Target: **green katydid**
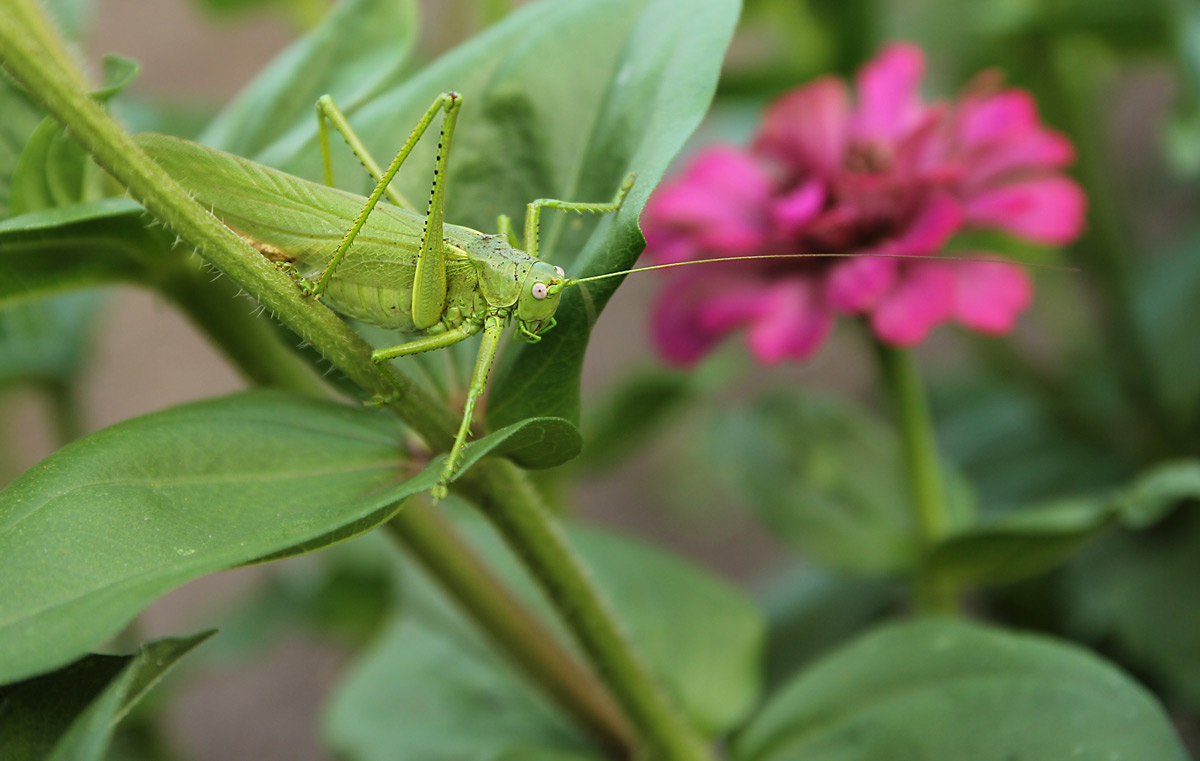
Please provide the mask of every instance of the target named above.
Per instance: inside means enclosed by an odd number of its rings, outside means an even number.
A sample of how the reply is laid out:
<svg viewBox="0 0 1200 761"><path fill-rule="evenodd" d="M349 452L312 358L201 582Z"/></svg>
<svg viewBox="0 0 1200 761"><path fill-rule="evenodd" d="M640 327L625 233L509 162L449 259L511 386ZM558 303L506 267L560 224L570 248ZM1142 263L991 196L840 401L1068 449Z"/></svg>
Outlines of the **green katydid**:
<svg viewBox="0 0 1200 761"><path fill-rule="evenodd" d="M445 348L484 332L459 428L433 493L435 499L445 498L470 431L476 401L483 392L504 327L515 321L517 339L534 343L555 324L554 315L564 288L604 278L683 265L761 258L834 257L850 254L790 254L712 259L652 266L578 279L568 278L562 268L538 259L538 225L542 208L595 213L617 212L635 180L631 173L608 203L582 203L540 198L527 204L522 251L507 217L499 217L497 235L444 223L445 182L450 148L462 96L448 91L434 101L385 171L380 169L329 96L319 99L317 112L325 185L309 182L212 148L162 135L142 134L137 141L201 203L267 257L295 268L302 290L344 316L422 338L372 352L374 362ZM429 205L425 216L390 186L399 169L440 111L444 114ZM334 189L328 123L335 127L378 184L368 198Z"/></svg>

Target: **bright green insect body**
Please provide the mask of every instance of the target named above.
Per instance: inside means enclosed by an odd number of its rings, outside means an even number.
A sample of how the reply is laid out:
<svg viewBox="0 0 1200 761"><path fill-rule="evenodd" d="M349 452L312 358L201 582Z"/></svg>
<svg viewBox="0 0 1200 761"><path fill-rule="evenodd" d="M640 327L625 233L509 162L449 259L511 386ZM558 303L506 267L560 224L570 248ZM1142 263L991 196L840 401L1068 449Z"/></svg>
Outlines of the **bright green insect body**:
<svg viewBox="0 0 1200 761"><path fill-rule="evenodd" d="M226 153L172 137L141 135L138 142L204 205L270 259L289 263L300 276L301 288L344 316L421 338L372 353L375 362L450 346L484 332L460 427L433 495L444 498L468 437L476 399L483 393L502 330L514 321L518 340L535 341L552 327L562 288L572 284L562 269L537 259L537 231L541 208L604 213L618 210L633 181L630 175L611 203L574 203L541 198L528 205L525 223L525 251L519 250L507 216L498 220L499 234L491 235L443 222L447 157L462 96L446 92L434 102L385 172L380 170L327 95L317 104L326 186L315 184ZM391 180L439 111L445 112L433 186L426 216L416 212L408 201L390 189ZM326 121L333 124L378 183L369 199L334 189ZM385 192L393 204L381 202Z"/></svg>

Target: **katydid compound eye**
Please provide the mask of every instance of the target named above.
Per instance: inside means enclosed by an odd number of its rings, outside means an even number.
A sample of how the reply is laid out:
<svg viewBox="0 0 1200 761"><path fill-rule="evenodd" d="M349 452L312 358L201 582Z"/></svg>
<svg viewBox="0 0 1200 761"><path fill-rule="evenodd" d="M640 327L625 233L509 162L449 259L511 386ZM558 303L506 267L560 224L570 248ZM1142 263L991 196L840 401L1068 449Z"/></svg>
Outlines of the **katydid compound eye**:
<svg viewBox="0 0 1200 761"><path fill-rule="evenodd" d="M560 277L565 277L565 271L562 267L558 266L553 267L557 273Z"/></svg>
<svg viewBox="0 0 1200 761"><path fill-rule="evenodd" d="M532 285L531 292L535 299L542 300L546 297L548 292L546 284L541 282L537 282Z"/></svg>

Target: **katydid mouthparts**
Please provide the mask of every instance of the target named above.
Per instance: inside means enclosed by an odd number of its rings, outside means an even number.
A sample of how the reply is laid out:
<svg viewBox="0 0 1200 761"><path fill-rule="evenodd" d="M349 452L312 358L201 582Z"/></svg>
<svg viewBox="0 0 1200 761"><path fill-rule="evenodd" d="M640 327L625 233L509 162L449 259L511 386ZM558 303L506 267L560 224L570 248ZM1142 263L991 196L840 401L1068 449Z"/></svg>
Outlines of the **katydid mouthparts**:
<svg viewBox="0 0 1200 761"><path fill-rule="evenodd" d="M178 138L152 134L138 135L137 142L207 209L267 257L295 269L300 289L343 316L420 338L371 353L374 363L451 346L483 332L459 428L431 496L445 499L469 437L476 400L483 394L503 329L515 322L515 339L535 343L552 326L563 289L609 277L678 266L770 258L845 257L859 254L787 254L729 257L658 265L576 279L569 279L562 268L538 259L538 228L542 208L607 214L619 210L635 179L630 173L608 203L583 203L540 198L527 204L522 248L507 217L500 216L496 235L444 222L445 186L449 154L462 97L453 91L436 98L385 171L378 166L329 95L318 100L317 112L325 185L314 183L218 150ZM440 111L444 113L429 204L425 216L390 186L393 178ZM334 189L328 125L332 123L377 183L369 198Z"/></svg>

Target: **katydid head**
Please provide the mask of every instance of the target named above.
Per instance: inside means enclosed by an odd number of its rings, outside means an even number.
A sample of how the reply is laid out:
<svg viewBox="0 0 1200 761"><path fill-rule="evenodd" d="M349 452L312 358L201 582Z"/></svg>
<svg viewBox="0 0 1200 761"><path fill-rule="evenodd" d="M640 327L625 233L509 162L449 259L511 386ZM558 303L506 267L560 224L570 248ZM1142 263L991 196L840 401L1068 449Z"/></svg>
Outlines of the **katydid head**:
<svg viewBox="0 0 1200 761"><path fill-rule="evenodd" d="M567 280L563 269L543 261L534 263L521 287L521 291L516 304L516 315L527 335L536 335L552 325L554 314L558 306L563 285Z"/></svg>

